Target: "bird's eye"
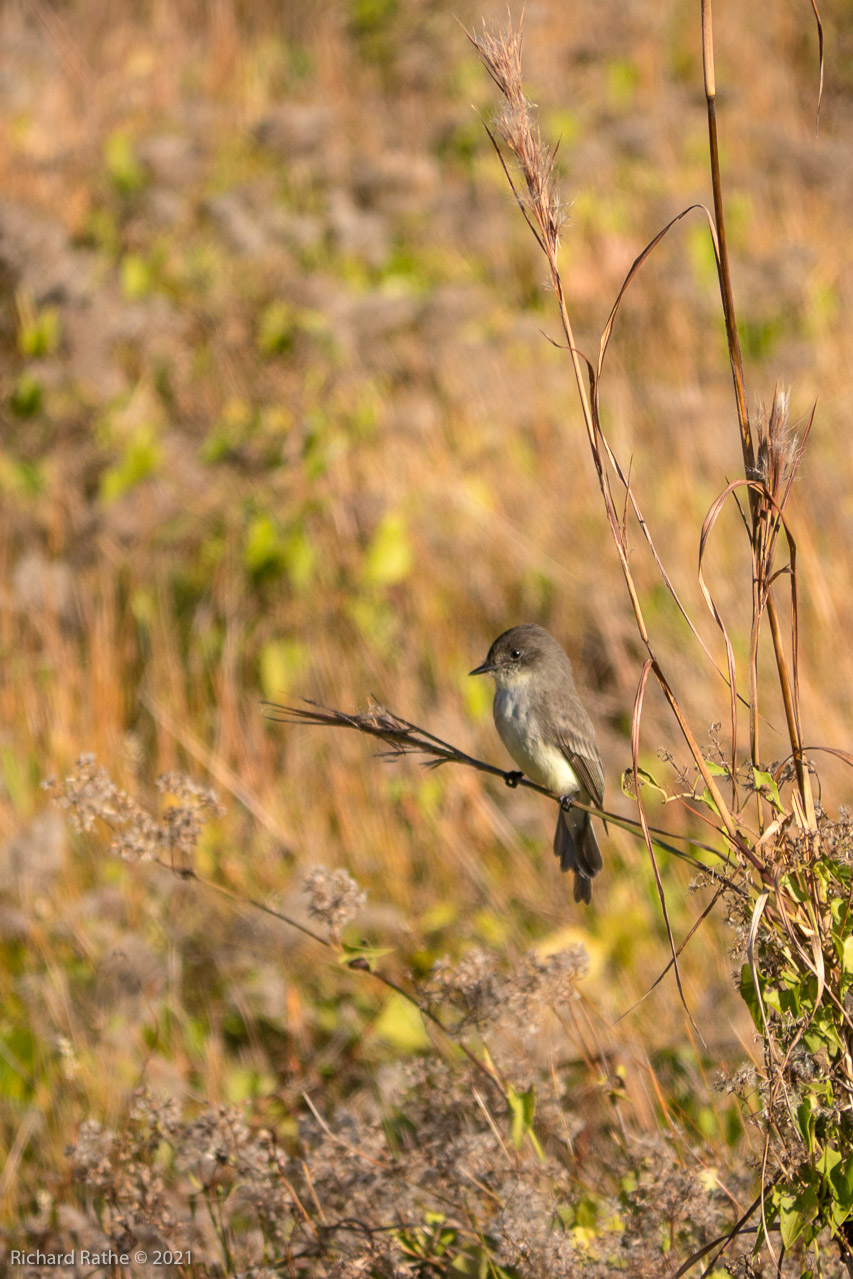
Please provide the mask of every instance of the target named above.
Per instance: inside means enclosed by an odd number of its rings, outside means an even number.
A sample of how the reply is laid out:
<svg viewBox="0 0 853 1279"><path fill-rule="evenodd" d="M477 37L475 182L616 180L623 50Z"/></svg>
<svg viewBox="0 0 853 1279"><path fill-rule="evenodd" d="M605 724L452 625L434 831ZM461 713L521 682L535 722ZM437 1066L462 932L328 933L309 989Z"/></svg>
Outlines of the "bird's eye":
<svg viewBox="0 0 853 1279"><path fill-rule="evenodd" d="M521 651L517 649L512 649L511 656L513 660L519 659L521 655Z"/></svg>

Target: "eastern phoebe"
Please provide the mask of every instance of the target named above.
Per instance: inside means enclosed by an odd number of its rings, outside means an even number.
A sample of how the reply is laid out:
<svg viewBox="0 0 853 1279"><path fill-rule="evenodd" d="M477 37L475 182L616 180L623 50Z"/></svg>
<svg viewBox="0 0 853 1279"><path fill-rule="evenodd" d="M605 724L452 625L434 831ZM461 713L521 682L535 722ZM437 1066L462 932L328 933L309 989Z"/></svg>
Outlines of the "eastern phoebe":
<svg viewBox="0 0 853 1279"><path fill-rule="evenodd" d="M593 725L576 692L570 661L560 644L544 628L526 623L506 631L494 641L484 662L469 674L493 674L496 686L493 713L497 730L507 750L529 779L560 797L565 802L557 822L553 848L563 871L574 870L574 900L591 903L593 877L603 868L602 856L587 812L570 807L574 798L601 808L604 792L603 768Z"/></svg>

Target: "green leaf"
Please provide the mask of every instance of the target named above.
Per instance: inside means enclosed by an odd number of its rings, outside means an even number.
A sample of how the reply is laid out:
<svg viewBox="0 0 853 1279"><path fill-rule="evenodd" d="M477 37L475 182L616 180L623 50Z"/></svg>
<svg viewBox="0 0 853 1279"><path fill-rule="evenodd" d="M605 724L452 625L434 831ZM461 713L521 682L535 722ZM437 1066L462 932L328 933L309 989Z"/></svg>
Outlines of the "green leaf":
<svg viewBox="0 0 853 1279"><path fill-rule="evenodd" d="M838 1210L844 1214L844 1220L853 1209L853 1160L848 1159L835 1166L830 1175L830 1181Z"/></svg>
<svg viewBox="0 0 853 1279"><path fill-rule="evenodd" d="M262 354L270 356L287 352L292 347L299 328L298 312L285 302L280 300L275 300L266 307L260 317L258 333L258 345Z"/></svg>
<svg viewBox="0 0 853 1279"><path fill-rule="evenodd" d="M13 412L20 417L30 417L37 413L41 407L43 398L43 388L39 380L30 373L25 371L21 374L12 391L10 401Z"/></svg>
<svg viewBox="0 0 853 1279"><path fill-rule="evenodd" d="M291 531L285 540L282 548L284 564L292 585L298 591L304 591L310 587L313 581L316 559L315 551L306 531L298 527Z"/></svg>
<svg viewBox="0 0 853 1279"><path fill-rule="evenodd" d="M708 772L713 776L730 777L730 770L728 767L706 759L705 762Z"/></svg>
<svg viewBox="0 0 853 1279"><path fill-rule="evenodd" d="M22 316L18 336L18 346L21 353L30 358L40 358L53 354L59 346L61 332L59 310L54 306L48 306L37 310L30 304L22 307Z"/></svg>
<svg viewBox="0 0 853 1279"><path fill-rule="evenodd" d="M841 948L841 964L844 975L849 975L853 974L853 935L848 935L843 940Z"/></svg>
<svg viewBox="0 0 853 1279"><path fill-rule="evenodd" d="M154 284L154 276L149 262L141 255L137 253L128 253L123 257L120 268L120 277L122 292L125 298L131 301L138 300L147 296L152 292Z"/></svg>
<svg viewBox="0 0 853 1279"><path fill-rule="evenodd" d="M403 581L411 572L414 560L405 520L399 512L389 512L382 519L370 545L366 552L362 571L363 581L372 586L390 586Z"/></svg>
<svg viewBox="0 0 853 1279"><path fill-rule="evenodd" d="M781 883L786 889L795 901L802 903L811 900L812 889L801 882L799 876L795 875L786 875L781 877Z"/></svg>
<svg viewBox="0 0 853 1279"><path fill-rule="evenodd" d="M823 1004L816 1009L808 1030L804 1034L804 1041L812 1052L816 1052L825 1046L840 1052L845 1050L839 1031L839 1027L835 1020L836 1015L832 1009Z"/></svg>
<svg viewBox="0 0 853 1279"><path fill-rule="evenodd" d="M151 426L140 426L128 438L121 460L102 474L100 485L100 494L103 501L108 503L122 496L159 471L162 461L162 451L155 428Z"/></svg>
<svg viewBox="0 0 853 1279"><path fill-rule="evenodd" d="M245 566L253 576L261 576L267 573L278 572L284 567L286 553L282 533L276 522L266 512L253 517L246 530L243 547L243 558Z"/></svg>
<svg viewBox="0 0 853 1279"><path fill-rule="evenodd" d="M467 1253L459 1253L450 1265L450 1270L456 1274L461 1274L467 1276L476 1276L481 1272L476 1258Z"/></svg>
<svg viewBox="0 0 853 1279"><path fill-rule="evenodd" d="M798 1126L804 1140L807 1144L811 1153L813 1149L816 1099L809 1094L798 1106L796 1112Z"/></svg>
<svg viewBox="0 0 853 1279"><path fill-rule="evenodd" d="M147 173L137 156L129 135L121 131L115 131L107 140L104 150L104 157L108 173L115 187L121 194L130 195L137 193L146 185Z"/></svg>
<svg viewBox="0 0 853 1279"><path fill-rule="evenodd" d="M207 464L214 464L226 458L251 439L258 426L258 413L249 402L238 397L230 397L223 407L219 418L207 435L201 449L201 458Z"/></svg>
<svg viewBox="0 0 853 1279"><path fill-rule="evenodd" d="M305 670L310 663L310 653L307 645L301 641L292 639L274 639L264 644L260 650L258 659L261 688L266 699L274 701L290 693L294 683Z"/></svg>
<svg viewBox="0 0 853 1279"><path fill-rule="evenodd" d="M624 110L630 107L635 98L640 78L638 68L635 62L627 59L613 59L606 66L606 89L608 101L611 107Z"/></svg>
<svg viewBox="0 0 853 1279"><path fill-rule="evenodd" d="M701 796L697 797L702 804L703 804L718 816L719 816L719 811L709 789L706 787Z"/></svg>
<svg viewBox="0 0 853 1279"><path fill-rule="evenodd" d="M520 1149L532 1126L535 1114L535 1090L532 1085L525 1093L519 1093L509 1084L507 1092L507 1099L511 1114L511 1132L513 1143L516 1149Z"/></svg>
<svg viewBox="0 0 853 1279"><path fill-rule="evenodd" d="M829 1211L829 1219L828 1224L831 1229L835 1230L847 1220L850 1215L849 1211L844 1209L838 1203L831 1203ZM809 1275L805 1275L801 1279L809 1279Z"/></svg>
<svg viewBox="0 0 853 1279"><path fill-rule="evenodd" d="M834 926L839 929L850 926L853 922L849 917L850 915L849 903L846 897L834 896L829 903L830 912Z"/></svg>
<svg viewBox="0 0 853 1279"><path fill-rule="evenodd" d="M796 1197L790 1194L780 1195L779 1206L781 1237L785 1248L789 1249L803 1229L804 1223L796 1207Z"/></svg>
<svg viewBox="0 0 853 1279"><path fill-rule="evenodd" d="M4 1097L13 1104L26 1100L35 1084L35 1074L43 1068L39 1042L34 1033L27 1026L6 1024L0 1028L0 1088ZM40 1073L39 1077L42 1082L45 1076Z"/></svg>
<svg viewBox="0 0 853 1279"><path fill-rule="evenodd" d="M4 456L0 451L0 493L6 493L29 497L39 496L44 490L46 481L44 468L40 459L32 460L20 459ZM470 684L478 681L469 681Z"/></svg>
<svg viewBox="0 0 853 1279"><path fill-rule="evenodd" d="M741 996L746 1004L755 1025L758 1030L763 1033L764 1027L758 993L756 990L749 964L744 962L741 970L739 988ZM764 996L765 982L759 977L762 997Z"/></svg>
<svg viewBox="0 0 853 1279"><path fill-rule="evenodd" d="M827 1146L819 1157L815 1166L817 1171L827 1176L836 1168L841 1161L842 1157L840 1153L831 1146Z"/></svg>
<svg viewBox="0 0 853 1279"><path fill-rule="evenodd" d="M343 942L342 947L342 952L337 961L342 964L352 965L356 961L363 961L359 966L368 968L373 972L378 961L387 955L393 953L393 948L383 947L372 947L364 944L354 945Z"/></svg>
<svg viewBox="0 0 853 1279"><path fill-rule="evenodd" d="M753 776L756 789L767 797L775 809L780 812L785 812L779 793L778 787L771 773L753 767Z"/></svg>
<svg viewBox="0 0 853 1279"><path fill-rule="evenodd" d="M599 1200L590 1193L586 1193L580 1197L575 1208L573 1226L592 1229L597 1226L599 1217Z"/></svg>
<svg viewBox="0 0 853 1279"><path fill-rule="evenodd" d="M373 1025L373 1033L393 1048L403 1053L413 1054L425 1051L431 1046L420 1010L401 994L394 992L386 1002Z"/></svg>
<svg viewBox="0 0 853 1279"><path fill-rule="evenodd" d="M799 1016L804 1009L810 1010L813 1004L816 987L813 987L810 992L808 982L802 982L788 989L784 988L777 990L767 990L767 1003L775 1007L782 1013L787 1013L794 1017Z"/></svg>
<svg viewBox="0 0 853 1279"><path fill-rule="evenodd" d="M662 802L666 803L669 798L665 789L659 784L651 773L643 768L637 768L637 774L641 789L649 788L658 794ZM621 787L623 794L632 799L636 799L634 771L632 767L624 770L621 777Z"/></svg>
<svg viewBox="0 0 853 1279"><path fill-rule="evenodd" d="M819 1207L818 1190L814 1184L810 1184L796 1196L784 1192L780 1195L779 1204L781 1237L786 1249L790 1248L808 1224L817 1216Z"/></svg>

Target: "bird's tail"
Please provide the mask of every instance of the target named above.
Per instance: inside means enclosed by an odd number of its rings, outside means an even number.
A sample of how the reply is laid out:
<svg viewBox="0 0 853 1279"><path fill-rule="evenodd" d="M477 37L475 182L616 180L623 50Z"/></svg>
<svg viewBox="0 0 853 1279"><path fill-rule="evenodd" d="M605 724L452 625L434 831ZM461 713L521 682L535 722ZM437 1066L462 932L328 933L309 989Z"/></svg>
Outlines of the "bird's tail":
<svg viewBox="0 0 853 1279"><path fill-rule="evenodd" d="M592 898L592 880L603 867L603 861L589 814L580 810L570 810L560 812L554 836L554 852L560 862L561 871L574 871L574 899L589 904Z"/></svg>

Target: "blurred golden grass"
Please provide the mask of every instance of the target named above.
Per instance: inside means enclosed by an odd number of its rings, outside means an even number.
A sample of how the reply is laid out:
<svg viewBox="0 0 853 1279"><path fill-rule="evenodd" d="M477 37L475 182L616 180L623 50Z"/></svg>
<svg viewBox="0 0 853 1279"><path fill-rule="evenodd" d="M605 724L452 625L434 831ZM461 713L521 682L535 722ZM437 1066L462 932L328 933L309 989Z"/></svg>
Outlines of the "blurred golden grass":
<svg viewBox="0 0 853 1279"><path fill-rule="evenodd" d="M457 771L430 776L373 760L363 743L264 723L260 697L306 696L361 707L369 693L484 757L504 761L487 712L464 679L494 633L515 621L540 620L564 639L590 692L613 805L624 766L639 657L572 398L568 361L539 335L556 329L541 296L541 270L467 104L489 102L449 8L409 1L368 31L334 5L154 5L150 11L80 0L65 10L4 8L0 60L11 102L0 125L3 395L0 680L0 831L31 844L35 878L6 874L2 1039L12 1102L4 1121L11 1146L30 1105L39 1114L39 1154L22 1139L20 1199L7 1178L5 1212L13 1218L88 1112L116 1120L139 1073L190 1099L267 1093L313 1075L316 1051L345 1079L349 1057L372 1056L351 1026L336 1040L328 1005L365 998L353 1025L379 1015L380 999L352 993L350 974L316 974L312 954L159 872L109 865L76 840L39 873L40 780L91 749L129 791L148 796L156 774L177 766L216 785L229 810L200 850L206 874L245 896L294 895L309 865L345 865L368 890L380 932L421 965L480 940L519 954L534 939L582 936L593 960L586 990L599 1030L643 994L668 958L650 873L640 846L613 832L596 911L579 922L548 852L549 807ZM746 193L733 224L735 287L747 331L748 383L769 399L778 375L792 381L795 418L820 394L819 414L793 508L803 565L801 674L806 741L845 746L853 685L848 558L851 455L846 445L851 294L837 252L849 219L844 67L836 65L817 140L814 136L815 59L799 23L771 10L760 34L718 17L727 186ZM538 100L572 115L558 157L562 190L573 203L562 255L588 350L631 260L663 221L706 190L702 110L692 33L652 5L582 4L570 18L556 1L527 16L527 57ZM713 651L723 656L695 580L698 532L709 503L738 468L738 443L713 279L692 227L662 246L629 295L614 338L602 412L643 507L654 511L658 550ZM724 931L711 919L683 956L687 1001L722 1057L749 1053L751 1029L731 994ZM640 544L631 565L692 723L709 725L726 716L725 686L708 682ZM616 1030L637 1124L654 1126L661 1111L645 1068L654 1051L684 1040L683 1019L663 988ZM709 573L736 644L749 642L741 530L732 517L718 527ZM699 912L680 867L663 865L677 937ZM644 748L653 773L659 746L678 751L660 699L649 693ZM56 351L20 339L51 307L59 318ZM37 379L43 405L28 417L9 406L23 375ZM820 761L825 794L843 799L849 783L839 764ZM131 995L114 986L126 950ZM765 711L779 731L782 705Z"/></svg>

